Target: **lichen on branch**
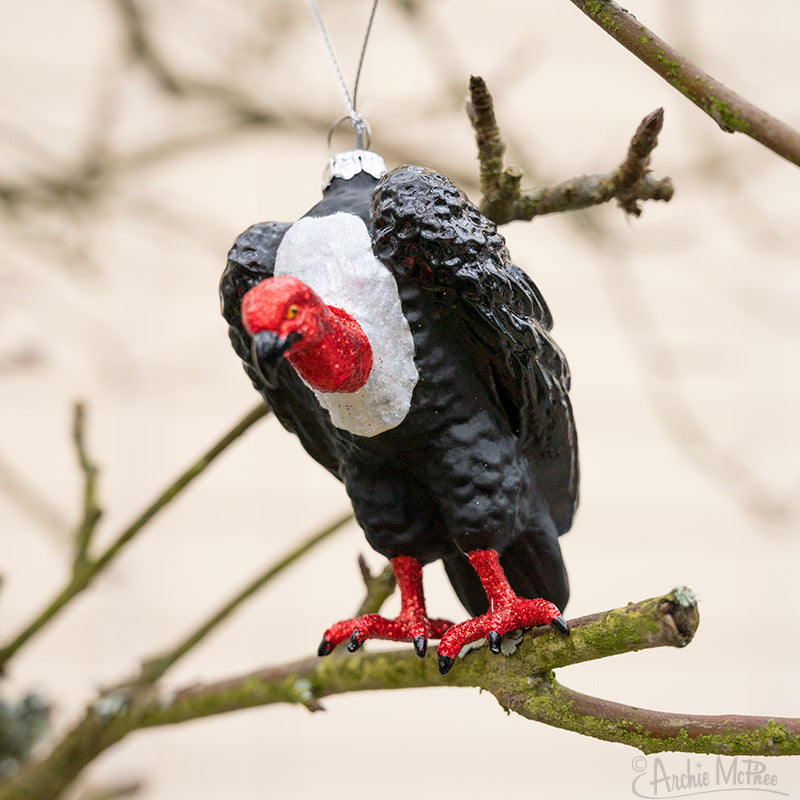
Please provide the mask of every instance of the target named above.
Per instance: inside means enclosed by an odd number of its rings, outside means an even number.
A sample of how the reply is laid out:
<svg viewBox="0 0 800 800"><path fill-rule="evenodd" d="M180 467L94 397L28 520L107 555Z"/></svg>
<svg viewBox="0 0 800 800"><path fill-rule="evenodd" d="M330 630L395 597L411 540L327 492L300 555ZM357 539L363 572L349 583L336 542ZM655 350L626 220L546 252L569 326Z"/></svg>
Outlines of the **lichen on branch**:
<svg viewBox="0 0 800 800"><path fill-rule="evenodd" d="M505 708L531 719L610 741L628 744L644 751L683 750L690 752L761 755L800 754L800 720L750 717L712 717L647 711L580 694L557 683L552 670L558 667L657 646L683 647L690 642L699 623L698 609L692 592L682 589L638 603L572 621L568 638L543 627L525 636L513 656L493 655L486 646L467 652L448 676L440 676L435 659L420 659L409 649L307 659L165 694L154 685L137 682L118 687L91 703L82 719L44 760L28 764L10 781L0 786L0 800L54 800L96 756L134 731L275 703L299 704L316 711L325 696L352 692L436 686L473 686L492 693Z"/></svg>
<svg viewBox="0 0 800 800"><path fill-rule="evenodd" d="M480 172L480 184L483 197L480 206L482 212L499 225L515 220L529 220L544 214L582 209L607 202L615 197L622 211L637 216L641 213L640 200L671 200L674 188L670 178L654 179L649 170L649 161L663 124L663 109L658 109L644 118L633 137L624 160L617 168L607 173L579 176L555 185L523 193L521 189L523 171L515 166L504 167L503 158L505 147L494 112L492 98L482 78L473 76L470 80L467 113L475 131Z"/></svg>
<svg viewBox="0 0 800 800"><path fill-rule="evenodd" d="M719 82L641 23L628 11L611 0L569 0L606 32L713 119L722 130L729 133L739 132L745 134L794 164L800 165L800 133L755 105Z"/></svg>

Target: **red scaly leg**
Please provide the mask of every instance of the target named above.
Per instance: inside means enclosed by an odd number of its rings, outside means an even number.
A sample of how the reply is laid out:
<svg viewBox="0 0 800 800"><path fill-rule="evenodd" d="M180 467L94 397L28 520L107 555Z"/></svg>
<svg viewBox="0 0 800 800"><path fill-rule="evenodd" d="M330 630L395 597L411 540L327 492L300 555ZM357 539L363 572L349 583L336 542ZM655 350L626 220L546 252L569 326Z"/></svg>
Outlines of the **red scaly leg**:
<svg viewBox="0 0 800 800"><path fill-rule="evenodd" d="M428 639L439 639L453 623L442 619L429 619L427 615L422 584L422 564L415 558L401 555L391 559L401 596L401 611L395 619L388 619L375 613L337 622L326 631L318 650L320 656L329 654L335 646L349 639L348 651L354 652L368 639L383 639L399 641L413 641L417 654L423 658L426 652Z"/></svg>
<svg viewBox="0 0 800 800"><path fill-rule="evenodd" d="M569 629L558 608L552 603L542 598L530 599L521 598L513 591L499 562L499 554L493 550L474 550L467 555L479 576L490 604L489 612L451 627L441 639L438 649L439 671L445 675L451 668L457 655L465 644L487 637L492 653L500 653L500 637L509 631L549 624L563 633L568 633Z"/></svg>

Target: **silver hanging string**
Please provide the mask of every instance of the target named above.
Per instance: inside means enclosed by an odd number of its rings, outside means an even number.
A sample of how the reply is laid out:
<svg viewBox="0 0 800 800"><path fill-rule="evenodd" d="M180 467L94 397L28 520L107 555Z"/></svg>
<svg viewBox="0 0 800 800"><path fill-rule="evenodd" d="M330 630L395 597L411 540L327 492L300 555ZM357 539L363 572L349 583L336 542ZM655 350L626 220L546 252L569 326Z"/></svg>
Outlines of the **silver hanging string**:
<svg viewBox="0 0 800 800"><path fill-rule="evenodd" d="M374 0L363 41L355 78L352 102L354 110L357 108L357 97L360 79L366 51L370 36L378 4L378 0Z"/></svg>
<svg viewBox="0 0 800 800"><path fill-rule="evenodd" d="M352 99L335 55L332 45L315 0L308 0L310 9L335 72L336 78L343 96L351 124L356 134L357 150L369 148L369 128L365 118L357 112L356 103L359 80L377 6L379 0L373 0L372 9L363 41L354 84ZM331 136L338 124L338 122L331 131Z"/></svg>

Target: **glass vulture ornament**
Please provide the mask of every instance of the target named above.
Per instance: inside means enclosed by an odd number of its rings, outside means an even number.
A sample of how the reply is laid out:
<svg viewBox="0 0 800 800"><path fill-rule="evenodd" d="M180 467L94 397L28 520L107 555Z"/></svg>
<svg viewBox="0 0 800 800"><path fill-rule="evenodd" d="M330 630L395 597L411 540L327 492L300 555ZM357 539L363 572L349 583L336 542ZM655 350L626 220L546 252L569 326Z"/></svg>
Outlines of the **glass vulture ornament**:
<svg viewBox="0 0 800 800"><path fill-rule="evenodd" d="M561 613L570 593L558 537L571 527L578 494L577 440L568 393L570 376L563 354L550 336L552 318L542 295L529 277L511 262L502 235L448 178L418 166L401 166L387 173L380 157L368 150L357 150L332 157L323 199L296 223L259 223L246 230L233 245L221 283L222 306L232 343L255 387L284 426L295 434L309 454L344 484L370 546L392 561L401 595L401 612L395 620L373 614L334 623L324 634L318 653L324 656L345 641L352 652L370 638L410 641L423 657L430 639L438 639L439 670L447 673L464 644L485 638L495 653L505 632L548 624L564 634L569 629ZM422 566L441 558L448 577L471 618L458 624L428 616L422 586Z"/></svg>

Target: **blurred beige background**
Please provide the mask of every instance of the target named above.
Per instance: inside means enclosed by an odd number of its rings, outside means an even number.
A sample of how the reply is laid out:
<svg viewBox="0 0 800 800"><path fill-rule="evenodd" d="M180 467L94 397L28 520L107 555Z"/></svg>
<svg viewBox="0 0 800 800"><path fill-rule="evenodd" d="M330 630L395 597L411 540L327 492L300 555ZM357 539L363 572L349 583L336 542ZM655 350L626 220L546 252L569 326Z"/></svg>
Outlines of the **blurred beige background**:
<svg viewBox="0 0 800 800"><path fill-rule="evenodd" d="M639 706L686 712L800 715L797 681L800 543L800 380L800 281L799 170L743 136L728 136L565 1L484 3L466 0L382 1L360 87L360 104L373 126L373 146L390 164L421 163L451 175L477 201L474 143L462 106L469 74L482 74L493 91L511 162L524 166L529 187L616 166L641 116L662 105L667 113L653 171L672 176L678 191L670 204L647 204L640 220L628 220L613 206L504 228L514 259L532 274L553 308L556 338L570 359L582 456L582 503L574 529L563 541L574 590L567 617L614 607L688 583L700 597L702 625L690 648L629 655L560 671L571 688ZM152 50L131 51L131 6L121 0L36 0L0 6L0 566L0 638L13 634L49 599L68 573L69 528L77 517L81 485L69 437L70 406L77 397L88 402L91 450L102 467L103 543L257 400L230 348L218 310L217 283L230 242L255 220L295 220L317 201L328 126L345 111L306 3L271 0L137 2ZM325 715L277 706L134 735L105 754L83 775L82 786L141 780L145 799L479 796L512 790L517 797L630 797L635 751L504 715L492 697L469 690L427 690L331 697ZM167 647L274 558L348 508L345 492L272 419L261 424L140 535L103 578L15 659L1 691L9 699L35 688L54 700L56 729L66 728L98 689L132 673L140 659ZM352 525L255 599L178 667L169 685L214 679L311 654L330 621L350 614L361 600L356 554L382 565ZM639 0L630 10L716 77L799 128L800 7L792 0L749 5L718 0ZM320 5L347 78L351 81L370 4L361 0L329 0ZM438 565L426 571L430 610L437 615L463 615ZM797 759L768 762L784 792L800 794L800 763ZM665 762L679 770L686 757L673 755Z"/></svg>

